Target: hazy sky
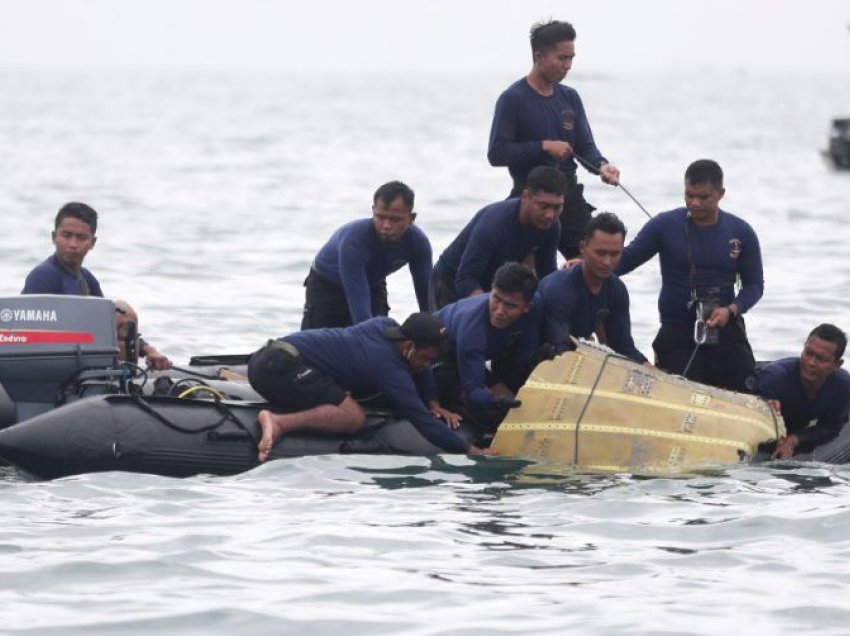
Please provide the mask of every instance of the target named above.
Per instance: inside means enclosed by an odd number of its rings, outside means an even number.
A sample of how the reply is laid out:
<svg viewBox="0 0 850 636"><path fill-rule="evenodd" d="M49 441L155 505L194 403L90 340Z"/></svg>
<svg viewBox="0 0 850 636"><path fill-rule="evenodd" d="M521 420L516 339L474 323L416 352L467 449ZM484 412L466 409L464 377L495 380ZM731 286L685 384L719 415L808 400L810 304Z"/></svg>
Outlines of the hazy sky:
<svg viewBox="0 0 850 636"><path fill-rule="evenodd" d="M88 69L115 68L343 70L502 70L515 74L530 65L526 31L535 20L551 17L572 21L578 30L576 72L615 73L715 69L781 73L850 72L850 1L846 0L512 0L137 0L0 0L0 69L61 68Z"/></svg>

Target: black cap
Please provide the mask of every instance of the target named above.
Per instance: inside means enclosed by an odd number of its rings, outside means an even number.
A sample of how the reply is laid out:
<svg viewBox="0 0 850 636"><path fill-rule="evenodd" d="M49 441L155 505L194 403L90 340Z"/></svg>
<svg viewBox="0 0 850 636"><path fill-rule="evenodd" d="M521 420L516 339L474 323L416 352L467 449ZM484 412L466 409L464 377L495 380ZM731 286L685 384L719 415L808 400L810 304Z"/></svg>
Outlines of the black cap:
<svg viewBox="0 0 850 636"><path fill-rule="evenodd" d="M440 319L433 315L425 312L419 312L410 315L401 326L389 326L385 328L385 335L392 340L398 341L409 340L419 347L426 346L441 346L448 336L448 331Z"/></svg>

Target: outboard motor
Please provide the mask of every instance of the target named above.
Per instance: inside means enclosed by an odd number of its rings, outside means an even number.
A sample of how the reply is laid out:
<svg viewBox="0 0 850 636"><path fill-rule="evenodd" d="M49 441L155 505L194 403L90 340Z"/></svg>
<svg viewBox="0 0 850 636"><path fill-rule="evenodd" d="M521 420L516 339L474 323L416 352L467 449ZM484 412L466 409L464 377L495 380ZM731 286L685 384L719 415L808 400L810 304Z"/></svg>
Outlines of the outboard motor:
<svg viewBox="0 0 850 636"><path fill-rule="evenodd" d="M1 384L0 385L0 429L8 427L16 422L16 408L15 404L9 396Z"/></svg>
<svg viewBox="0 0 850 636"><path fill-rule="evenodd" d="M51 409L63 401L62 395L66 387L86 378L86 374L94 370L112 369L118 371L118 348L115 321L115 309L111 300L100 298L57 295L22 295L0 299L0 381L3 391L0 395L0 428L24 420ZM14 416L9 413L9 400L13 405Z"/></svg>

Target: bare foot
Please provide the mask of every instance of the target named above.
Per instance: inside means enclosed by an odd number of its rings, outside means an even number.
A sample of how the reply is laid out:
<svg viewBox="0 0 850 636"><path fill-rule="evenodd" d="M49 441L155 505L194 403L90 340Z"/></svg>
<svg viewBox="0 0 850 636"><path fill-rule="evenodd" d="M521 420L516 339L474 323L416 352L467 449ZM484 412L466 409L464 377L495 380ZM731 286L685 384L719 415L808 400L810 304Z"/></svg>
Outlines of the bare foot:
<svg viewBox="0 0 850 636"><path fill-rule="evenodd" d="M265 462L268 458L271 452L276 439L280 436L280 429L276 424L272 413L268 410L261 410L258 414L257 419L262 431L262 436L258 446L258 458L259 462Z"/></svg>
<svg viewBox="0 0 850 636"><path fill-rule="evenodd" d="M473 445L469 447L468 454L471 455L483 455L494 456L499 454L492 448L481 448Z"/></svg>

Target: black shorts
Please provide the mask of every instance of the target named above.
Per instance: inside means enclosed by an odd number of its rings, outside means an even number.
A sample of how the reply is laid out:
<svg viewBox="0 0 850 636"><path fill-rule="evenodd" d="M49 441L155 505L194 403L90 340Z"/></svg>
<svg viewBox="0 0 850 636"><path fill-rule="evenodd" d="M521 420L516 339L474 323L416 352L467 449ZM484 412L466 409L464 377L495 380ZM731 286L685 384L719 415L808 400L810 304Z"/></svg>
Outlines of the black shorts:
<svg viewBox="0 0 850 636"><path fill-rule="evenodd" d="M248 365L248 375L251 386L270 403L284 412L300 412L325 404L340 405L346 397L346 392L327 375L319 370L307 365L297 349L289 343L273 340L252 355Z"/></svg>
<svg viewBox="0 0 850 636"><path fill-rule="evenodd" d="M746 335L744 319L740 316L719 329L719 343L711 345L705 344L701 345L687 370L686 379L739 392L749 392L749 379L755 374L755 359ZM655 353L658 366L667 372L681 375L685 370L696 347L693 337L693 326L663 324L652 344Z"/></svg>
<svg viewBox="0 0 850 636"><path fill-rule="evenodd" d="M565 198L564 208L560 218L561 231L559 240L558 249L566 260L580 256L580 244L585 238L588 225L592 217L592 213L595 208L586 201L583 196L584 185L576 183L569 188Z"/></svg>
<svg viewBox="0 0 850 636"><path fill-rule="evenodd" d="M433 272L429 281L429 311L434 312L449 304L456 302L458 299L458 295L455 289L452 281L436 272Z"/></svg>
<svg viewBox="0 0 850 636"><path fill-rule="evenodd" d="M345 293L342 288L322 278L312 267L310 272L304 282L306 297L301 327L302 330L321 328L335 328L352 326L353 322ZM389 310L386 280L382 280L371 287L370 291L372 316L385 316L389 314Z"/></svg>

